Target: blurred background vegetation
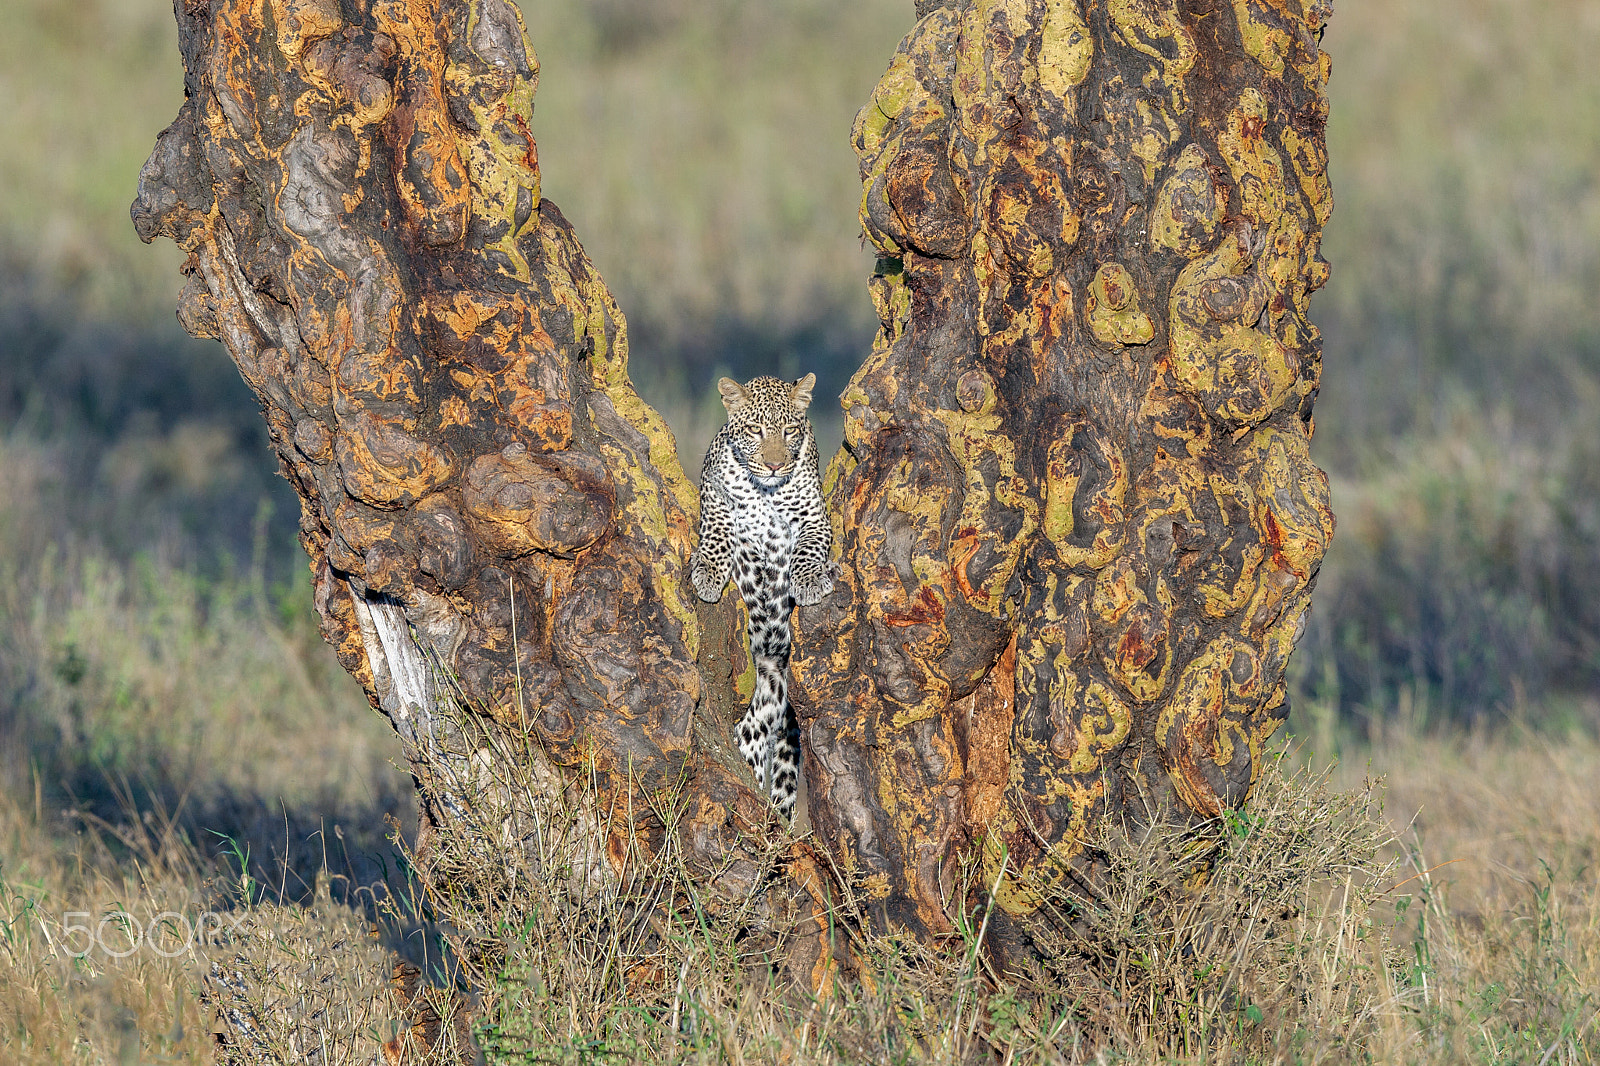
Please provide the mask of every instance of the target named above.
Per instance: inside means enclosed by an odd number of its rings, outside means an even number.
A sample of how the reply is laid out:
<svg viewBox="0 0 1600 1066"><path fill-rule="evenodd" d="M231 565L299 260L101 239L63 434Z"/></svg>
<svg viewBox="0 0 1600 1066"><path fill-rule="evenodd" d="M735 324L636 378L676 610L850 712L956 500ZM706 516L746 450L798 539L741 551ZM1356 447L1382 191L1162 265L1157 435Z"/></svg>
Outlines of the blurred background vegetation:
<svg viewBox="0 0 1600 1066"><path fill-rule="evenodd" d="M295 529L298 501L276 474L255 404L219 345L185 338L173 318L180 254L170 243L140 246L126 217L140 163L181 101L181 73L168 0L0 1L0 456L0 773L109 811L124 786L287 853L339 831L371 855L382 851L383 816L403 813L409 781L388 763L391 736L317 639ZM1315 453L1334 478L1339 527L1296 666L1296 728L1377 736L1393 717L1422 730L1513 719L1594 728L1600 714L1600 136L1600 1L1341 0L1324 44L1335 58L1329 143L1338 206L1325 236L1334 278L1313 304L1327 347ZM913 16L907 0L521 0L543 67L536 118L545 192L570 218L631 320L635 382L671 419L690 468L723 415L710 384L720 374L818 372L820 396L840 392L876 328L864 285L872 266L855 221L859 191L848 126ZM837 440L837 411L819 404L824 439Z"/></svg>

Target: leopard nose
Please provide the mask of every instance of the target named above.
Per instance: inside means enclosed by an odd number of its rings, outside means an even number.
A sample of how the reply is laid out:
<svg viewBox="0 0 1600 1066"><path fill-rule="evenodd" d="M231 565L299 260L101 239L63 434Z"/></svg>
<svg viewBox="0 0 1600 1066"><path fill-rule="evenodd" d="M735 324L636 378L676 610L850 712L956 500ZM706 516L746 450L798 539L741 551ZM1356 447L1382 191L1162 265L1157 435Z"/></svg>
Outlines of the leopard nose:
<svg viewBox="0 0 1600 1066"><path fill-rule="evenodd" d="M789 458L786 450L781 442L770 438L762 442L761 453L761 459L764 464L775 470L787 464Z"/></svg>

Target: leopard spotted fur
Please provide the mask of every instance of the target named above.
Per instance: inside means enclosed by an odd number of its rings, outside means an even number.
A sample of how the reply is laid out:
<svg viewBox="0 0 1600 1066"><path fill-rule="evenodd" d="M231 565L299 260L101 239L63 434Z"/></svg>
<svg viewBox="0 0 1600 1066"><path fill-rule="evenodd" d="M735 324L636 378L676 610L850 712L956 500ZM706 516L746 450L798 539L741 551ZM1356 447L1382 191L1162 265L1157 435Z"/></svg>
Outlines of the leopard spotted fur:
<svg viewBox="0 0 1600 1066"><path fill-rule="evenodd" d="M828 560L832 533L822 505L815 434L806 416L816 375L809 374L792 384L773 377L757 377L743 386L725 377L718 384L729 420L712 441L702 467L700 541L691 560L691 579L701 600L718 602L731 575L747 607L750 654L757 672L750 706L736 728L740 751L782 815L791 818L799 786L800 750L798 727L788 700L787 671L792 639L790 619L794 604L816 604L833 589Z"/></svg>

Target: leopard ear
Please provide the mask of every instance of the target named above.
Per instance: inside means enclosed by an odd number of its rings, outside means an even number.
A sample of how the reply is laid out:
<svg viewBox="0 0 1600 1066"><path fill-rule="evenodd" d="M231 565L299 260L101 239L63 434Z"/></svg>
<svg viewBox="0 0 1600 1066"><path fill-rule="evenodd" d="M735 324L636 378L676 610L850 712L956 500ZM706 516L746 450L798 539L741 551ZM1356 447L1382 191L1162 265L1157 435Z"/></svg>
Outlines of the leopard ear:
<svg viewBox="0 0 1600 1066"><path fill-rule="evenodd" d="M809 373L796 382L791 392L791 399L796 408L802 412L808 408L812 398L812 392L816 379L815 373Z"/></svg>
<svg viewBox="0 0 1600 1066"><path fill-rule="evenodd" d="M750 399L749 395L743 387L731 378L723 377L718 381L718 387L725 408L731 412L735 407L748 403Z"/></svg>

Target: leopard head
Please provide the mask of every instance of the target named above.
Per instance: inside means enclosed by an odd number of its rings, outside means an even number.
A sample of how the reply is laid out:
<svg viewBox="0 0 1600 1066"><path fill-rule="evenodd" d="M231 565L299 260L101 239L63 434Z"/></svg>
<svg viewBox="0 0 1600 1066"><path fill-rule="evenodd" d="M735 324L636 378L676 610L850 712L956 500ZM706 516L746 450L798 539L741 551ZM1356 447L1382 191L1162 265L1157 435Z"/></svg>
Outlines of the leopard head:
<svg viewBox="0 0 1600 1066"><path fill-rule="evenodd" d="M726 377L717 383L733 429L731 440L735 456L749 472L754 482L765 488L778 488L791 477L812 438L812 429L805 415L812 398L815 374L808 374L792 384L771 376L756 377L743 386Z"/></svg>

